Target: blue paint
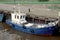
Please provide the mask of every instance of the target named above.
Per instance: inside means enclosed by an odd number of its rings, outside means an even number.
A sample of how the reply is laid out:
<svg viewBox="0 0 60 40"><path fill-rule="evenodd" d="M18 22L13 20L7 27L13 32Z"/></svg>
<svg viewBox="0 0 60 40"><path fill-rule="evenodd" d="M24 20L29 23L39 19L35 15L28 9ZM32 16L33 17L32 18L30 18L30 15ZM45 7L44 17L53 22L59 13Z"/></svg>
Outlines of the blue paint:
<svg viewBox="0 0 60 40"><path fill-rule="evenodd" d="M0 14L0 21L4 20L3 19L3 14Z"/></svg>
<svg viewBox="0 0 60 40"><path fill-rule="evenodd" d="M54 26L45 28L27 28L27 26L24 30L23 26L16 24L12 23L10 20L6 20L6 23L12 27L13 28L20 31L32 34L43 35L48 35L46 34L51 35L52 35L53 32L55 28Z"/></svg>

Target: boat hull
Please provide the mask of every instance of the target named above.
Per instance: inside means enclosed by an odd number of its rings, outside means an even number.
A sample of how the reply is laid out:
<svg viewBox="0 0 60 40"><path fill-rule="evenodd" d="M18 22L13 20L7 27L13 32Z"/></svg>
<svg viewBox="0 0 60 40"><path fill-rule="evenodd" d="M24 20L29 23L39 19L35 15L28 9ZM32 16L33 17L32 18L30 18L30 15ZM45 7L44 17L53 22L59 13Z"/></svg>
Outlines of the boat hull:
<svg viewBox="0 0 60 40"><path fill-rule="evenodd" d="M24 28L24 27L13 23L9 20L6 20L6 24L7 24L13 28L20 31L32 34L41 35L52 35L53 32L55 28L54 26L45 28L29 28L31 27L27 28L28 27Z"/></svg>
<svg viewBox="0 0 60 40"><path fill-rule="evenodd" d="M0 22L2 22L3 18L3 14L0 14Z"/></svg>

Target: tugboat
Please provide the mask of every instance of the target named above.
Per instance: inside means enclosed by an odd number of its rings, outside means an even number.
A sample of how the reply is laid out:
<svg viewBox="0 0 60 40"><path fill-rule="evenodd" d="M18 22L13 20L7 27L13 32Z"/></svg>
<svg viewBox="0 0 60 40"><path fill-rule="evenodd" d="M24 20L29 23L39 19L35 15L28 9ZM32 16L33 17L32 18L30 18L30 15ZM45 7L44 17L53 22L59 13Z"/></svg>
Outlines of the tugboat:
<svg viewBox="0 0 60 40"><path fill-rule="evenodd" d="M6 23L7 24L13 28L20 31L27 33L39 35L52 35L52 34L54 30L56 25L57 25L58 21L57 19L50 19L49 20L49 17L47 21L43 21L43 24L42 22L38 23L32 22L28 22L26 19L26 15L27 17L26 13L24 13L20 12L20 7L18 7L18 10L15 10L16 7L14 7L14 12L11 13L11 17L5 19L7 20L5 21ZM40 18L44 19L41 17L40 17ZM28 20L29 20L29 19L28 18ZM45 20L46 20L46 19L45 18Z"/></svg>

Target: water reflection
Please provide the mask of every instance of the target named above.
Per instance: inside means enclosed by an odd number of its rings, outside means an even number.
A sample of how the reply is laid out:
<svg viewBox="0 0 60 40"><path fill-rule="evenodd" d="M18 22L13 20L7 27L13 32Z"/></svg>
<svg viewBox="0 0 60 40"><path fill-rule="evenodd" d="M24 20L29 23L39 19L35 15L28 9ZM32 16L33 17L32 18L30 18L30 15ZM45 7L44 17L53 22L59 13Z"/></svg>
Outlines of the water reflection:
<svg viewBox="0 0 60 40"><path fill-rule="evenodd" d="M17 30L11 28L11 27L4 23L0 23L0 27L2 27L2 29L9 29L5 31L9 32L11 34L19 35L15 37L16 39L14 40L60 40L60 37L55 36L57 37L53 36L48 37L42 36L40 36L29 34L17 31Z"/></svg>

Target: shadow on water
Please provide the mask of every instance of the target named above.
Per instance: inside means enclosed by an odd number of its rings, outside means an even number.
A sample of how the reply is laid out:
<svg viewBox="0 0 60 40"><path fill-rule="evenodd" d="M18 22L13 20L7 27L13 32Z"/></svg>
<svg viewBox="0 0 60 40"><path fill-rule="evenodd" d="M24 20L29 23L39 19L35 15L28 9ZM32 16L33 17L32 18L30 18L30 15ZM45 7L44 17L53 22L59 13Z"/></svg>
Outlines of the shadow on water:
<svg viewBox="0 0 60 40"><path fill-rule="evenodd" d="M20 40L60 40L60 36L52 36L48 37L35 35L25 33L21 32L18 31L11 28L11 27L4 23L1 23L0 26L3 26L4 29L9 29L7 31L11 34L18 34L20 36Z"/></svg>

